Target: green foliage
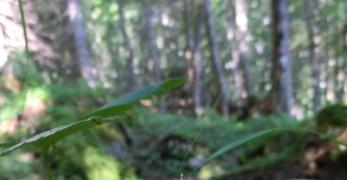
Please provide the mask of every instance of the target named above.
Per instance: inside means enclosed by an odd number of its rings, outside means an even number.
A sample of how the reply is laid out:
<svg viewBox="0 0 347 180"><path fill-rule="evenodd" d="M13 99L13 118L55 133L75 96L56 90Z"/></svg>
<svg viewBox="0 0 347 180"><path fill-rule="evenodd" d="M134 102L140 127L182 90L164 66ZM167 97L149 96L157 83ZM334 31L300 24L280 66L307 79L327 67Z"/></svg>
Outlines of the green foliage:
<svg viewBox="0 0 347 180"><path fill-rule="evenodd" d="M98 149L99 154L106 153L103 139L99 135L98 130L104 129L100 127L95 130L91 131L84 131L80 133L73 136L69 136L64 143L60 143L53 146L50 151L50 156L51 164L56 166L54 169L52 168L54 174L58 174L61 179L65 179L69 177L81 179L86 179L87 177L88 170L85 164L85 155L84 151L87 149ZM113 157L110 161L114 161L121 166L121 164Z"/></svg>
<svg viewBox="0 0 347 180"><path fill-rule="evenodd" d="M184 80L178 78L168 80L155 84L150 85L139 90L133 91L107 104L90 115L84 120L69 124L57 127L51 130L46 131L38 134L32 137L20 142L15 145L4 150L0 151L0 156L5 155L19 148L25 147L29 147L42 148L46 149L53 144L59 140L71 134L87 129L94 127L103 123L108 122L115 120L118 122L121 122L118 120L124 120L124 116L118 116L133 107L140 99L147 98L154 95L160 95L184 83Z"/></svg>
<svg viewBox="0 0 347 180"><path fill-rule="evenodd" d="M205 159L205 163L206 163L217 158L218 157L223 155L247 143L251 143L255 141L264 141L265 138L273 137L275 135L282 134L290 132L298 132L302 133L299 128L295 129L291 128L276 128L272 129L266 130L251 134L251 135L243 137L240 137L238 140L231 143L227 144L211 155L207 158Z"/></svg>
<svg viewBox="0 0 347 180"><path fill-rule="evenodd" d="M112 121L119 122L122 120L124 121L125 117L107 118L91 117L91 118L66 125L61 126L44 132L38 134L19 143L0 152L0 156L3 156L19 148L25 148L30 147L46 149L53 144L63 138L71 134L77 133L77 132L91 128L97 125L100 125L107 122Z"/></svg>
<svg viewBox="0 0 347 180"><path fill-rule="evenodd" d="M40 163L39 159L31 159L31 155L29 154L24 154L19 152L15 152L11 158L11 156L1 157L0 166L1 171L0 178L1 179L23 179L23 177L29 178L31 177L35 177L36 175L35 171L36 172L38 172L40 167Z"/></svg>
<svg viewBox="0 0 347 180"><path fill-rule="evenodd" d="M87 179L93 180L96 179L110 179L115 180L130 179L134 180L138 179L132 174L134 173L130 171L121 166L121 164L115 159L111 156L104 153L99 152L98 150L92 147L88 147L83 150L82 155L83 153L83 166L85 167Z"/></svg>
<svg viewBox="0 0 347 180"><path fill-rule="evenodd" d="M323 108L317 113L316 118L317 127L319 130L326 131L328 127L346 127L347 125L347 107L345 104L339 103L334 103L336 104L331 104Z"/></svg>
<svg viewBox="0 0 347 180"><path fill-rule="evenodd" d="M160 152L159 144L149 151L146 160L152 163L160 164L161 170L167 175L171 177L177 177L180 173L189 174L196 172L203 173L215 171L211 169L223 169L229 173L238 173L250 170L274 167L280 164L301 160L306 142L306 138L308 134L314 134L323 139L342 145L347 145L332 136L325 135L308 128L308 120L301 122L284 115L268 116L248 119L242 122L231 120L225 121L222 116L218 116L211 110L206 109L204 114L199 120L193 117L181 116L177 115L152 113L144 109L137 109L138 116L141 128L135 132L135 136L139 141L148 142L162 142L162 139L170 135L176 135L185 139L193 146L193 150L187 150L184 152L179 152L172 148L170 153L179 153L179 157L185 158L174 158L164 159L157 154ZM186 167L188 160L199 154L204 157L201 166L194 171ZM215 175L222 173L218 170ZM232 158L232 162L227 162ZM145 147L143 151L147 151Z"/></svg>
<svg viewBox="0 0 347 180"><path fill-rule="evenodd" d="M152 161L162 164L163 171L169 174L179 174L183 172L191 173L191 169L186 169L187 160L198 154L204 155L205 163L212 161L218 161L223 167L230 166L228 169L241 169L245 168L246 164L250 167L258 167L266 163L272 165L286 158L282 156L290 157L291 154L283 154L278 161L272 160L272 155L279 153L288 148L300 146L301 147L304 141L301 134L293 135L292 131L300 130L301 123L286 116L270 116L250 119L242 122L232 120L228 121L217 115L211 110L206 109L202 118L198 119L190 117L168 114L155 114L143 109L137 109L138 116L141 126L137 136L138 139L146 142L150 138L152 142L156 142L169 135L176 135L184 138L194 146L193 150L185 152L180 152L184 159L172 159L164 160L159 158L151 159L152 155L160 150L151 151L148 158ZM259 154L263 159L256 162L247 158L248 154L265 147L270 148L270 154ZM233 158L241 159L238 163L230 165L223 165L223 157L236 156ZM170 163L165 161L171 161L175 166L169 165ZM177 153L173 148L171 153ZM232 151L237 149L236 154ZM286 135L290 134L290 137L286 137ZM289 146L287 142L291 142ZM210 165L206 164L204 167Z"/></svg>
<svg viewBox="0 0 347 180"><path fill-rule="evenodd" d="M102 107L96 110L96 111L89 115L89 117L93 116L104 117L108 117L118 113L120 113L130 109L131 108L139 102L139 100L148 98L154 95L161 95L168 91L184 84L184 79L182 78L174 78L158 83L149 85L126 94L114 100Z"/></svg>

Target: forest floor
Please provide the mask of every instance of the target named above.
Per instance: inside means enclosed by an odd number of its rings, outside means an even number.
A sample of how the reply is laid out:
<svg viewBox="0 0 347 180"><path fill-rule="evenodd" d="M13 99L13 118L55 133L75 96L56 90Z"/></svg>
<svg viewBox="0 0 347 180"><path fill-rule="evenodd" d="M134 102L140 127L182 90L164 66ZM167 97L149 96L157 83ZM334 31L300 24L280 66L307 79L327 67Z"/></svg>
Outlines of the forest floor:
<svg viewBox="0 0 347 180"><path fill-rule="evenodd" d="M342 147L323 139L313 134L299 134L285 133L267 138L259 138L229 151L225 151L221 156L205 164L204 159L208 158L211 154L228 146L230 143L241 140L249 134L266 129L285 127L289 126L294 128L302 126L302 123L283 117L278 116L260 117L241 122L229 122L216 120L216 116L211 114L204 117L200 122L195 119L182 116L166 114L160 116L147 112L141 112L140 121L140 125L132 130L133 138L136 142L129 152L131 153L126 157L130 157L137 174L144 179L179 179L183 175L184 179L238 179L242 180L265 179L285 179L296 178L319 179L344 179L347 175L345 168L347 164L347 154Z"/></svg>

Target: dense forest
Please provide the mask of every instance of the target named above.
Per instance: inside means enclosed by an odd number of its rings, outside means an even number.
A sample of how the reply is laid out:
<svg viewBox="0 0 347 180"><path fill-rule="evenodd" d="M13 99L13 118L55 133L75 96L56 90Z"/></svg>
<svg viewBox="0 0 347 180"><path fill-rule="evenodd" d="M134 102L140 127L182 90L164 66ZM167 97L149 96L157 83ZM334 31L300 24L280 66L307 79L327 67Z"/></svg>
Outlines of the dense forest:
<svg viewBox="0 0 347 180"><path fill-rule="evenodd" d="M347 179L347 76L347 1L341 0L87 0L0 0L0 179L76 179L135 180L238 179L242 180L269 179Z"/></svg>

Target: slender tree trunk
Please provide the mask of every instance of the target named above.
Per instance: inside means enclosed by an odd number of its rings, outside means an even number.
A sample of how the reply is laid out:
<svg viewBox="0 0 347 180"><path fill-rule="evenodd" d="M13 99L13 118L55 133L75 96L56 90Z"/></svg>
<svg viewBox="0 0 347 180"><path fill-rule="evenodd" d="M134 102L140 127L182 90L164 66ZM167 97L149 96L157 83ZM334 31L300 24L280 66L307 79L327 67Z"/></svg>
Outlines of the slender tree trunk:
<svg viewBox="0 0 347 180"><path fill-rule="evenodd" d="M231 58L230 64L231 62L231 69L233 77L233 81L234 91L233 98L236 102L237 106L240 107L242 106L242 95L241 97L242 92L245 92L245 89L243 85L243 78L241 69L239 68L240 62L240 54L237 41L236 40L237 33L236 32L236 24L235 20L236 20L235 16L236 16L234 3L232 6L232 13L230 17L228 17L228 23L227 38L229 42L230 46Z"/></svg>
<svg viewBox="0 0 347 180"><path fill-rule="evenodd" d="M203 66L203 59L201 49L199 46L200 42L200 39L202 35L203 31L202 26L203 28L202 17L203 13L202 12L202 8L200 4L198 11L197 19L197 23L195 31L193 55L194 59L194 93L195 111L198 116L202 116L202 90L203 84L202 80Z"/></svg>
<svg viewBox="0 0 347 180"><path fill-rule="evenodd" d="M148 68L153 72L154 79L159 82L161 79L160 59L159 52L157 47L156 40L155 23L153 19L155 14L154 13L153 6L152 8L148 1L149 0L145 0L143 4L144 11L144 15L145 25L144 23L145 33L146 39L148 43L148 56L149 62L152 66Z"/></svg>
<svg viewBox="0 0 347 180"><path fill-rule="evenodd" d="M203 68L202 66L203 62L202 57L201 50L199 46L200 42L200 39L202 35L202 17L201 4L197 4L197 8L196 21L195 28L194 26L193 19L192 15L194 10L194 0L184 0L184 19L186 20L186 24L187 46L185 56L188 62L188 68L187 73L189 82L190 90L191 88L193 93L194 107L194 111L197 116L202 116L202 91L201 93L202 87L202 76Z"/></svg>
<svg viewBox="0 0 347 180"><path fill-rule="evenodd" d="M124 11L124 0L117 0L118 4L119 10L118 8L119 16L119 25L121 33L123 37L124 49L125 47L126 55L127 77L127 78L129 85L128 89L130 90L136 87L137 84L134 72L134 55L130 40L128 34L126 30L125 24Z"/></svg>
<svg viewBox="0 0 347 180"><path fill-rule="evenodd" d="M337 43L335 43L335 49L334 47L335 53L335 57L336 61L335 68L335 83L334 85L335 89L336 99L340 101L343 101L346 82L346 76L345 78L347 63L345 57L346 52L345 45L346 30L347 30L346 24L345 24L340 27L340 26L335 27L336 33L335 31L336 37L342 36L340 38L336 39Z"/></svg>
<svg viewBox="0 0 347 180"><path fill-rule="evenodd" d="M157 45L156 41L157 39L156 24L155 19L156 14L153 7L150 3L152 1L148 0L144 0L143 3L144 27L144 31L145 39L148 44L148 68L149 70L152 74L155 81L159 81L162 79L161 68L161 60L159 51ZM164 112L166 108L165 96L163 96L159 98L159 110L160 112Z"/></svg>
<svg viewBox="0 0 347 180"><path fill-rule="evenodd" d="M288 11L287 0L272 0L272 11L273 45L272 70L272 91L271 93L275 101L278 106L280 111L290 114L294 103L292 81L292 73L290 56L289 51L289 39L288 16Z"/></svg>
<svg viewBox="0 0 347 180"><path fill-rule="evenodd" d="M106 38L105 41L107 48L107 52L108 52L110 57L110 61L114 63L116 66L117 73L119 73L118 71L121 69L117 69L117 64L116 64L118 59L116 55L115 57L115 54L119 54L120 52L118 44L111 38ZM111 22L107 24L106 28L107 28L106 32L106 37L111 37L115 32L116 27L114 23L115 22Z"/></svg>
<svg viewBox="0 0 347 180"><path fill-rule="evenodd" d="M214 17L213 17L211 5L209 0L204 0L203 3L205 15L206 23L206 27L209 45L210 45L211 57L213 68L217 78L218 86L219 90L221 94L222 108L222 112L224 116L228 116L228 106L229 94L226 82L226 79L224 75L222 62L221 61L220 54L217 39L216 40L217 35L215 27Z"/></svg>
<svg viewBox="0 0 347 180"><path fill-rule="evenodd" d="M331 57L331 49L329 43L325 42L327 41L322 41L322 50L324 50L324 52L322 55L322 64L324 71L320 72L322 73L322 77L323 85L324 85L322 89L323 99L322 99L325 104L328 102L333 100L332 92L330 88L330 83L332 78L331 76L332 74L331 69L329 65ZM319 25L320 29L320 31L324 32L328 32L329 28L329 23L327 19L326 18L322 18L318 25ZM325 10L320 12L323 17L326 17L328 14L327 10Z"/></svg>
<svg viewBox="0 0 347 180"><path fill-rule="evenodd" d="M72 25L74 41L74 48L76 52L77 57L80 70L82 78L85 80L88 85L88 86L93 87L96 85L96 71L92 63L92 59L87 43L87 39L83 23L83 16L81 8L80 0L68 0L67 3L67 9L68 15L70 22Z"/></svg>
<svg viewBox="0 0 347 180"><path fill-rule="evenodd" d="M186 43L185 58L187 61L188 66L187 70L188 84L188 88L192 90L191 91L193 95L194 107L194 111L196 115L200 116L201 102L201 93L195 89L196 82L196 71L195 56L194 45L195 47L194 40L193 32L194 30L193 25L194 5L194 1L192 0L184 0L183 3L183 19L185 20L186 34L186 38L187 42Z"/></svg>
<svg viewBox="0 0 347 180"><path fill-rule="evenodd" d="M250 54L250 50L246 40L247 35L249 30L248 29L247 8L244 0L236 0L232 6L233 12L231 19L229 23L229 31L228 29L229 36L234 35L229 39L231 46L233 69L234 79L236 86L235 95L237 102L238 106L244 106L247 102L248 97L252 94L253 88L253 83L251 77L251 63L248 54Z"/></svg>
<svg viewBox="0 0 347 180"><path fill-rule="evenodd" d="M334 61L332 57L331 57L333 53L331 51L333 50L329 47L331 46L327 43L326 42L324 47L325 51L325 60L323 65L325 70L324 73L325 88L324 90L325 98L326 102L330 102L335 100L335 96L333 78L334 80L333 73L334 75L333 69L330 64L334 64ZM323 23L326 24L328 23Z"/></svg>
<svg viewBox="0 0 347 180"><path fill-rule="evenodd" d="M310 64L311 70L312 87L313 91L313 108L314 112L316 112L320 109L321 103L321 92L319 84L320 84L320 71L319 52L320 52L318 43L316 39L317 39L317 31L315 28L315 19L314 21L315 15L315 1L311 0L305 0L304 3L305 21L308 34L308 38L309 46L308 45L309 53L309 58L311 62Z"/></svg>
<svg viewBox="0 0 347 180"><path fill-rule="evenodd" d="M184 0L183 3L183 18L185 21L185 29L186 39L185 58L186 59L188 66L187 70L188 84L190 90L193 84L194 74L193 72L194 70L193 53L194 43L193 30L193 26L192 22L193 22L192 18L193 10L193 1L191 0Z"/></svg>
<svg viewBox="0 0 347 180"><path fill-rule="evenodd" d="M345 23L343 28L342 37L343 41L342 48L342 57L343 61L342 63L341 72L339 73L346 75L347 73L347 69L346 71L347 65L347 23ZM341 85L342 85L340 89L339 88L339 93L342 101L346 101L346 83L347 79L344 75L341 81Z"/></svg>

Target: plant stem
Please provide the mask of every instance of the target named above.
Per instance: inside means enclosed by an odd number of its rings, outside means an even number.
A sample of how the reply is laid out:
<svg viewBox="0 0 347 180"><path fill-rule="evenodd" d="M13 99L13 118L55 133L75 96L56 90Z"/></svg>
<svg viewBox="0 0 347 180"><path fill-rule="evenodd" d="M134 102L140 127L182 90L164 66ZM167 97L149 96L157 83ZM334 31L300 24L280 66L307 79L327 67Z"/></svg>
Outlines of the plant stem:
<svg viewBox="0 0 347 180"><path fill-rule="evenodd" d="M44 173L42 174L45 174L46 178L46 179L50 180L54 179L52 177L51 169L51 165L49 157L49 146L47 149L46 147L43 151L43 157Z"/></svg>
<svg viewBox="0 0 347 180"><path fill-rule="evenodd" d="M19 11L20 13L21 21L23 32L25 43L25 51L26 55L27 55L29 51L28 42L28 38L26 25L26 21L25 17L23 4L22 0L18 0Z"/></svg>

